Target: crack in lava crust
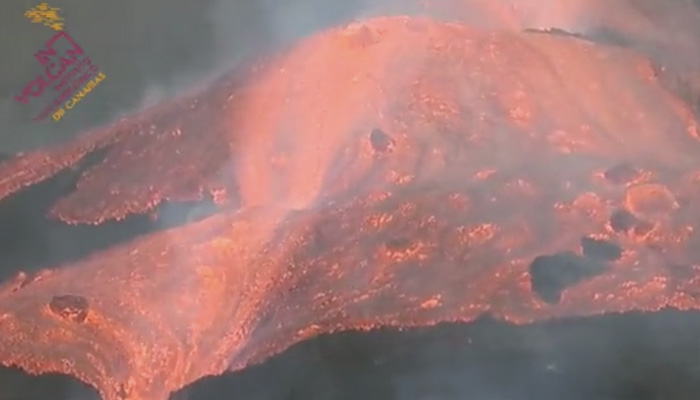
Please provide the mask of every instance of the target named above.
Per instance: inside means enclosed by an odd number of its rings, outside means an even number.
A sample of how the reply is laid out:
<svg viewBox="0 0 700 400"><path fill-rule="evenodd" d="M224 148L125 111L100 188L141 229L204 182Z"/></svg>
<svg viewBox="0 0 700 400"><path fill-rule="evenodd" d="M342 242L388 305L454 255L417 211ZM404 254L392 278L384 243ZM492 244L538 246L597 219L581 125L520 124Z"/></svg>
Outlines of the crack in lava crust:
<svg viewBox="0 0 700 400"><path fill-rule="evenodd" d="M35 373L57 371L73 375L96 387L105 400L158 400L202 376L246 367L299 341L326 332L377 327L430 325L443 321L471 321L485 312L517 324L559 317L675 307L679 309L700 309L698 221L700 210L700 146L689 132L698 125L688 105L668 90L654 74L649 60L630 51L570 38L531 33L483 32L463 25L420 18L394 17L376 19L316 35L255 71L241 85L220 85L87 135L77 143L21 156L0 166L0 192L4 197L73 163L93 149L112 144L107 161L91 170L72 195L59 202L53 213L67 221L96 223L147 209L167 196L198 194L222 181L240 195L242 209L228 208L205 220L136 239L19 285L11 283L0 289L0 362ZM612 248L621 248L596 272L566 284L558 301L546 302L532 289L529 266L537 256L566 252L585 258Z"/></svg>

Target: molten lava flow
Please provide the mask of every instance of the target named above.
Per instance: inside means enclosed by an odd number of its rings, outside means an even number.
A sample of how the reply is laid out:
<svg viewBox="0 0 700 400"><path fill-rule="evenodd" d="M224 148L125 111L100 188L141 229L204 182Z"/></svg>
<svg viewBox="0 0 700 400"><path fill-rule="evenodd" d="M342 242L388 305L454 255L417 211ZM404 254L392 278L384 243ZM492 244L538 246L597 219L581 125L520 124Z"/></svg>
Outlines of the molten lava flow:
<svg viewBox="0 0 700 400"><path fill-rule="evenodd" d="M165 399L170 392L205 375L244 367L319 333L372 327L428 325L443 321L469 321L486 312L518 324L548 318L673 307L700 309L699 277L700 149L698 122L691 107L660 79L660 70L646 58L634 52L575 38L538 33L486 32L458 24L416 18L394 17L377 19L316 35L251 73L244 85L225 84L95 132L73 145L22 156L1 166L0 192L5 196L71 164L93 149L112 145L105 162L89 170L75 192L59 202L53 212L64 220L94 223L147 209L162 199L211 191L216 181L237 192L242 209L229 208L200 222L137 239L58 270L31 278L23 274L0 291L0 363L18 365L31 372L61 371L96 386L105 400Z"/></svg>

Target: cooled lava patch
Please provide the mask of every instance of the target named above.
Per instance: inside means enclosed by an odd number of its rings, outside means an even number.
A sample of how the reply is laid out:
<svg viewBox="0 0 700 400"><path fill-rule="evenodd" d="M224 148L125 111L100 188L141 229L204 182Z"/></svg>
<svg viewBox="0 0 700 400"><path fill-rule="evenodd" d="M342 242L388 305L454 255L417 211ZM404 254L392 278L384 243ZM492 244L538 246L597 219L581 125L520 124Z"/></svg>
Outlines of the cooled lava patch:
<svg viewBox="0 0 700 400"><path fill-rule="evenodd" d="M470 324L442 324L435 327L398 331L386 329L365 333L350 332L320 336L298 344L261 364L239 372L203 378L170 395L170 400L268 400L380 398L400 400L486 398L517 400L603 399L626 400L652 400L660 397L671 400L693 399L700 390L700 380L697 375L700 364L695 356L700 350L696 333L700 327L700 314L663 311L652 315L636 314L561 320L524 326L516 326L483 318ZM97 392L74 379L58 375L31 376L10 367L0 370L0 400L73 400L100 400Z"/></svg>

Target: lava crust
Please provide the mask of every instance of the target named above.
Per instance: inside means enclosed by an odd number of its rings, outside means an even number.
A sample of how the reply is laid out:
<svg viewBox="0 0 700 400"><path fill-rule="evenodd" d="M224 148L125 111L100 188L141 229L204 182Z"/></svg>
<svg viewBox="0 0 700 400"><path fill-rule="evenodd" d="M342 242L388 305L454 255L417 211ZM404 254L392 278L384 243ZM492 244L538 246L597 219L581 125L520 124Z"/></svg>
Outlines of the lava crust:
<svg viewBox="0 0 700 400"><path fill-rule="evenodd" d="M92 150L110 146L104 162L88 170L75 191L56 204L52 214L70 223L96 223L151 209L163 199L221 196L222 211L202 221L145 236L53 271L8 282L0 292L0 364L17 365L32 373L55 371L72 375L96 387L105 400L164 400L168 394L203 376L246 367L320 333L385 326L426 326L445 321L471 321L484 313L519 324L551 318L665 308L700 309L700 222L700 149L698 121L692 107L660 78L656 65L642 53L570 37L529 32L489 31L425 18L383 17L318 34L243 75L227 76L208 89L84 135L77 143L19 156L0 165L0 195L4 197L72 165ZM533 289L530 265L537 257L568 252L582 258L601 253L600 242L620 246L604 265L559 289L556 301L544 301ZM609 171L622 163L635 172L611 180Z"/></svg>

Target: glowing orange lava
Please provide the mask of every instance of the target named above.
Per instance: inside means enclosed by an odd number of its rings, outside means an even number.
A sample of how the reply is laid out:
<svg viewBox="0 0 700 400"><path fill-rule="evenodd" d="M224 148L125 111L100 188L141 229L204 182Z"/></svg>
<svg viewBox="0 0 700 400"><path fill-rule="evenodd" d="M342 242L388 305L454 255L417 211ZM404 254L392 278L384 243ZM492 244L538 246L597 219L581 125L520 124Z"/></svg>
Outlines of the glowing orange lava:
<svg viewBox="0 0 700 400"><path fill-rule="evenodd" d="M96 387L105 400L157 400L203 376L243 368L320 333L385 326L423 326L445 321L470 321L484 313L520 324L549 318L663 308L700 309L698 293L700 193L697 189L700 164L699 122L687 96L670 84L672 77L644 54L579 38L531 32L491 31L424 18L381 17L318 34L240 77L227 77L206 90L85 135L76 143L20 156L0 165L0 196L4 197L67 168L95 149L110 146L104 162L89 169L74 192L57 203L52 213L67 222L96 223L150 210L161 201L225 192L229 198L219 214L196 223L146 236L35 278L23 274L0 290L0 363L17 365L32 373L55 371L70 374ZM531 265L538 256L552 254L586 270L548 300L533 290Z"/></svg>

